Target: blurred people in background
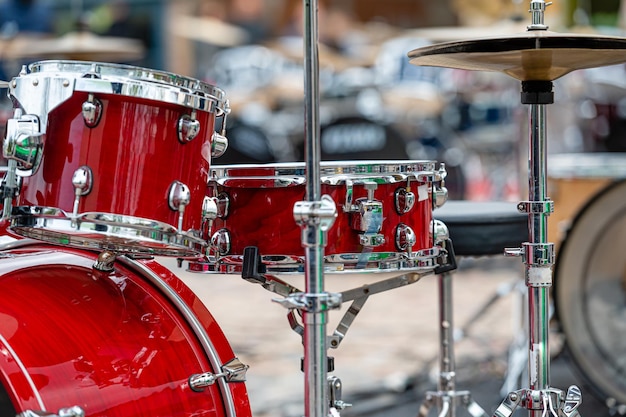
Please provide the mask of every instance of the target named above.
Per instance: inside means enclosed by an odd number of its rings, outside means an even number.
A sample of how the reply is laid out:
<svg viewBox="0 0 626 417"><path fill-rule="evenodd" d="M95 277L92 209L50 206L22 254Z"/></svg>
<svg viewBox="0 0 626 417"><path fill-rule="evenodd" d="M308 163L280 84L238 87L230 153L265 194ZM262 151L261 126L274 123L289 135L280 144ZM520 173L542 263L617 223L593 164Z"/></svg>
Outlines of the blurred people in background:
<svg viewBox="0 0 626 417"><path fill-rule="evenodd" d="M129 0L114 0L106 2L92 12L89 17L88 28L100 36L112 37L127 38L140 40L146 51L150 51L153 46L153 37L152 26L150 16L145 13L133 13ZM137 64L152 67L154 63L146 62L133 63Z"/></svg>
<svg viewBox="0 0 626 417"><path fill-rule="evenodd" d="M19 37L31 37L52 34L54 30L54 14L52 9L48 3L43 0L6 0L0 4L0 80L6 80L16 75L24 62L12 58L8 53L11 42Z"/></svg>
<svg viewBox="0 0 626 417"><path fill-rule="evenodd" d="M53 33L53 12L49 5L41 0L7 0L0 3L0 33L3 39L10 37L16 36L18 32L39 33Z"/></svg>
<svg viewBox="0 0 626 417"><path fill-rule="evenodd" d="M263 0L230 0L228 3L227 18L228 22L237 26L245 30L248 34L249 43L262 43L269 37L270 33L265 17L265 12L266 2Z"/></svg>

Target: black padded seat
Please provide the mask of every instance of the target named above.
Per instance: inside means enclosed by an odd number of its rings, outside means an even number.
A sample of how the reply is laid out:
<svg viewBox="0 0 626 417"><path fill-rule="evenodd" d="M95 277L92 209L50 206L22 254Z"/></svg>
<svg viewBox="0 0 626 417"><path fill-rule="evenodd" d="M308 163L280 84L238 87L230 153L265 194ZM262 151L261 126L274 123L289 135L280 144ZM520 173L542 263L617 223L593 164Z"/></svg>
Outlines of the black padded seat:
<svg viewBox="0 0 626 417"><path fill-rule="evenodd" d="M517 203L505 202L447 201L443 206L433 211L433 217L444 222L448 228L456 256L473 256L502 255L505 248L514 248L521 247L521 244L528 241L528 215L517 211Z"/></svg>

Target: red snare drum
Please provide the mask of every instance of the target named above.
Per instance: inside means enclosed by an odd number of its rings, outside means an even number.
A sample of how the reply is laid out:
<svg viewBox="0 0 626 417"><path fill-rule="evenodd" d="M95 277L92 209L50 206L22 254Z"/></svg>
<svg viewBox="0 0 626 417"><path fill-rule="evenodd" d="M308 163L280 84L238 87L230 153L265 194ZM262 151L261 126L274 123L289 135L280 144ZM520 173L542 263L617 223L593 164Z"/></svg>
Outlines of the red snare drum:
<svg viewBox="0 0 626 417"><path fill-rule="evenodd" d="M423 161L351 161L347 162L321 162L321 193L329 196L335 204L338 217L328 232L325 253L325 268L328 272L355 271L385 271L430 266L436 252L430 235L434 189L440 204L446 189L435 188L435 183L441 181L444 171L435 171L435 162ZM257 246L269 271L284 272L300 272L304 266L304 251L302 245L301 230L294 218L294 203L305 200L305 165L301 163L281 163L264 165L232 165L212 167L208 194L218 205L218 217L212 224L211 255L209 265L204 268L221 272L235 272L240 270L244 247ZM192 264L190 269L201 270L202 266Z"/></svg>
<svg viewBox="0 0 626 417"><path fill-rule="evenodd" d="M210 163L212 139L216 117L229 111L221 90L197 80L172 74L124 65L67 61L44 61L30 65L30 71L12 79L10 91L19 113L10 121L5 147L21 165L17 175L24 177L12 222L15 231L25 236L76 246L114 249L118 251L180 256L201 252L206 243L197 236L202 224L202 210ZM31 139L29 147L20 139L25 136Z"/></svg>
<svg viewBox="0 0 626 417"><path fill-rule="evenodd" d="M103 272L93 268L98 255L77 249L57 247L24 239L13 243L14 248L2 250L0 260L0 408L0 416L33 415L44 411L58 415L80 415L60 412L78 407L89 417L165 416L180 417L196 416L211 417L251 415L244 379L246 367L237 360L223 334L211 315L189 289L165 268L153 261L134 261L124 257L118 258L110 272ZM194 384L202 378L189 378L198 374L223 372L227 368L236 371L229 380L219 376L214 384L204 387Z"/></svg>

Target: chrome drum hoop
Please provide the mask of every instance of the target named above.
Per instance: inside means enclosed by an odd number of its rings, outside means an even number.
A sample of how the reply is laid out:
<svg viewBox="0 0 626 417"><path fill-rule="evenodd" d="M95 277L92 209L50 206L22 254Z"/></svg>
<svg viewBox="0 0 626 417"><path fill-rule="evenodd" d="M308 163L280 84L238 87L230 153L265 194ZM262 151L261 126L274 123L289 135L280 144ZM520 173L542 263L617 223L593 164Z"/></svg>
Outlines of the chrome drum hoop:
<svg viewBox="0 0 626 417"><path fill-rule="evenodd" d="M112 250L119 253L161 256L174 256L183 257L196 256L206 250L207 242L189 233L180 232L169 224L153 220L109 213L83 213L73 218L60 209L48 207L28 206L20 206L13 209L10 229L21 236L57 244L86 249Z"/></svg>
<svg viewBox="0 0 626 417"><path fill-rule="evenodd" d="M35 62L29 65L29 73L23 73L13 79L10 84L10 95L14 96L27 114L39 115L44 131L47 125L46 115L52 110L71 97L75 91L82 92L117 95L174 104L200 111L215 113L219 116L230 111L229 105L222 90L205 82L171 73L127 65L92 62L57 60ZM42 94L46 96L42 101Z"/></svg>
<svg viewBox="0 0 626 417"><path fill-rule="evenodd" d="M417 252L409 259L406 254L393 252L371 253L336 254L325 256L324 273L335 274L365 273L370 274L396 272L427 272L435 269L439 264L441 253L439 246ZM203 261L189 261L188 272L225 274L242 273L243 255L232 255L231 256L211 257ZM305 258L285 255L272 255L268 256L260 256L267 273L274 274L303 274L305 265Z"/></svg>
<svg viewBox="0 0 626 417"><path fill-rule="evenodd" d="M349 179L374 177L379 184L401 182L410 177L421 175L430 176L429 181L442 181L441 173L436 169L436 161L349 161L349 164L326 161L320 162L320 177L323 184L337 185ZM304 184L306 167L304 163L288 163L259 164L261 165L247 164L212 166L209 175L210 179L221 185L233 185L229 180L244 179L249 178L258 180L263 179L275 179L274 187L285 187ZM262 171L263 175L258 174Z"/></svg>

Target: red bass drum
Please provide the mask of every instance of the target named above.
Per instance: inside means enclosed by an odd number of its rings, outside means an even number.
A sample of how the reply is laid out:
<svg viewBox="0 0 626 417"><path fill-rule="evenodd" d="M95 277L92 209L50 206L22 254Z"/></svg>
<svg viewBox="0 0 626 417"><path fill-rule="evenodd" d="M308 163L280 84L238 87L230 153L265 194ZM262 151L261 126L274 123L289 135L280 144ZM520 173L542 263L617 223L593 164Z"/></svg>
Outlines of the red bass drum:
<svg viewBox="0 0 626 417"><path fill-rule="evenodd" d="M52 415L102 417L150 416L189 417L251 416L245 382L246 367L238 361L218 325L196 296L166 268L152 260L138 261L119 256L108 273L94 268L99 255L77 249L64 248L23 240L5 245L0 257L0 416Z"/></svg>

